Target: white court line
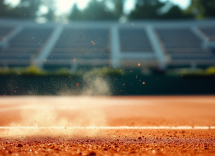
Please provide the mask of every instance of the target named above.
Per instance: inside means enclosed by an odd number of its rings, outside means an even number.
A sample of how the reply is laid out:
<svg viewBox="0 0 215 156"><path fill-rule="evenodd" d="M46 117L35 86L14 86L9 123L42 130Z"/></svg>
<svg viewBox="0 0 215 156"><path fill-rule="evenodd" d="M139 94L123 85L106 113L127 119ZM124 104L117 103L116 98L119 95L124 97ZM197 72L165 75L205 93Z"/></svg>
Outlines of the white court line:
<svg viewBox="0 0 215 156"><path fill-rule="evenodd" d="M190 130L194 129L198 130L203 129L215 129L215 126L210 126L212 127L206 126L194 126L196 127L188 126L175 126L177 127L171 126L147 126L137 127L123 126L120 126L116 127L0 127L0 130L15 129L64 129L79 130L90 129L88 130L92 129L103 130L114 130L118 129L123 130L135 130L135 129L139 130L156 129L154 130L165 129L182 130Z"/></svg>

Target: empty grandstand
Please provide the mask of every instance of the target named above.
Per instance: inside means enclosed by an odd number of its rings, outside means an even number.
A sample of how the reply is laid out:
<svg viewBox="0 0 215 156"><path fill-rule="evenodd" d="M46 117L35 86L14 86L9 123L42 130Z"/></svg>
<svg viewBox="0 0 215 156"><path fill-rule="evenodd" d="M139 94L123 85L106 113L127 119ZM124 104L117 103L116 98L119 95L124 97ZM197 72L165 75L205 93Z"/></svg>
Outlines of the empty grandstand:
<svg viewBox="0 0 215 156"><path fill-rule="evenodd" d="M0 26L0 41L2 41L13 29L13 27Z"/></svg>
<svg viewBox="0 0 215 156"><path fill-rule="evenodd" d="M15 36L10 38L1 49L0 52L0 56L1 64L4 66L27 66L31 65L33 60L40 54L40 51L48 39L52 31L52 29L43 28L37 27L36 28L30 27L22 27L20 30L20 27L13 30L19 29L19 33L18 31ZM7 37L5 34L5 38L7 39ZM3 39L4 41L4 37L3 35ZM4 31L4 28L3 30L0 31ZM12 31L11 34L13 33Z"/></svg>
<svg viewBox="0 0 215 156"><path fill-rule="evenodd" d="M158 29L156 30L162 44L163 44L164 50L171 60L170 64L185 65L196 64L201 65L209 62L213 63L215 59L215 56L213 52L209 50L205 49L202 48L202 40L193 33L191 29L187 28L180 28L174 29L176 28L173 28L169 29Z"/></svg>
<svg viewBox="0 0 215 156"><path fill-rule="evenodd" d="M199 29L203 32L203 34L209 39L207 40L214 41L215 41L215 27L203 27Z"/></svg>
<svg viewBox="0 0 215 156"><path fill-rule="evenodd" d="M108 42L108 29L75 29L65 28L62 32L54 47L51 51L49 55L45 64L45 68L52 68L57 65L58 67L62 66L66 66L71 67L73 71L77 69L77 64L82 65L97 65L101 64L104 65L108 65L109 63Z"/></svg>
<svg viewBox="0 0 215 156"><path fill-rule="evenodd" d="M35 65L41 68L52 70L58 69L64 67L68 68L74 71L82 67L96 67L101 66L124 67L137 67L140 63L142 68L150 67L148 68L164 69L172 66L177 67L185 66L188 67L200 67L214 65L215 61L214 44L215 20L193 21L155 21L151 22L147 21L127 23L105 22L74 22L66 24L50 23L41 24L30 21L20 21L0 19L0 64L2 67L15 66L26 66Z"/></svg>

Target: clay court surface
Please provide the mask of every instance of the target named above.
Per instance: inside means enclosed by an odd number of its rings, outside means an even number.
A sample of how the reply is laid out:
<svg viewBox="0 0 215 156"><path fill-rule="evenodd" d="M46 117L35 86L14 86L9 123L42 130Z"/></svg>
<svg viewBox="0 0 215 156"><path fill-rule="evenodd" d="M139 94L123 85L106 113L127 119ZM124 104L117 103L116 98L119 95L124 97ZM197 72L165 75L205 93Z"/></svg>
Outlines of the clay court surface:
<svg viewBox="0 0 215 156"><path fill-rule="evenodd" d="M10 96L0 97L0 155L215 155L215 96L168 96L118 97L60 97Z"/></svg>

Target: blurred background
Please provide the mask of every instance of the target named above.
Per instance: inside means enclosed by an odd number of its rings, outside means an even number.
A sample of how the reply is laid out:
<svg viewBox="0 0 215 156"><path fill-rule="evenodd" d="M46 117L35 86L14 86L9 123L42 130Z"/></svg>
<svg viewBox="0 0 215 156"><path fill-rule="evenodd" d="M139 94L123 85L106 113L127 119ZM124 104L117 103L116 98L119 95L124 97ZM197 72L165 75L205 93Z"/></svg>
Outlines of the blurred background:
<svg viewBox="0 0 215 156"><path fill-rule="evenodd" d="M11 95L192 95L215 94L215 0L0 0L0 94L4 96Z"/></svg>

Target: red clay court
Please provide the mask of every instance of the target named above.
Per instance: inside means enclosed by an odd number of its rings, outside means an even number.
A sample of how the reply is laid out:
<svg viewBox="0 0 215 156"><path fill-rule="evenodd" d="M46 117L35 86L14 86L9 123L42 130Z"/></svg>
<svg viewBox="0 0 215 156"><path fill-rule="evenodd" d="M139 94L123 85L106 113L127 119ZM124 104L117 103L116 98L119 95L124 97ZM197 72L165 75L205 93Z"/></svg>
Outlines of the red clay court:
<svg viewBox="0 0 215 156"><path fill-rule="evenodd" d="M0 98L0 105L1 109L0 118L0 154L3 155L215 155L215 96L149 96L95 97L68 97L24 96L8 96Z"/></svg>

